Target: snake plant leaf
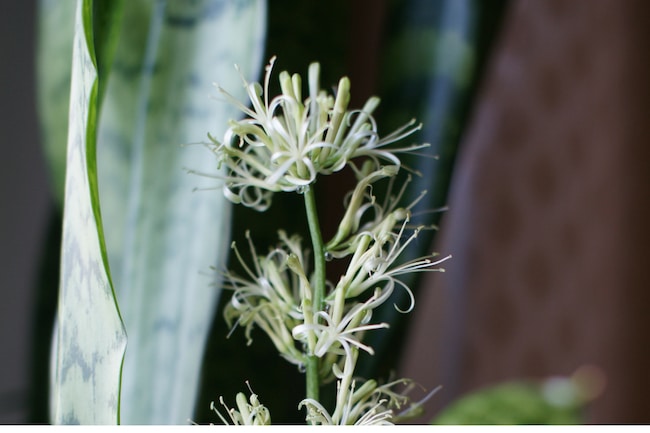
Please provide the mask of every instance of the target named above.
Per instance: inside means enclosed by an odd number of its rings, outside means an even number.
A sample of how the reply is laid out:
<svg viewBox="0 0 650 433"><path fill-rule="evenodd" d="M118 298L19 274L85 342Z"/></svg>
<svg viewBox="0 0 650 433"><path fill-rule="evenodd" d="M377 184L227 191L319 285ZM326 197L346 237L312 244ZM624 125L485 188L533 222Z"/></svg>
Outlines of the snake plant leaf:
<svg viewBox="0 0 650 433"><path fill-rule="evenodd" d="M38 27L36 57L37 106L41 129L41 140L43 144L45 159L48 165L53 194L57 204L62 207L65 178L66 152L72 59L72 43L75 26L75 14L76 2L68 0L40 0L38 4Z"/></svg>
<svg viewBox="0 0 650 433"><path fill-rule="evenodd" d="M56 204L62 205L64 192L66 151L72 58L72 43L75 24L74 20L76 3L68 0L38 0L38 16L36 58L37 109L42 131L41 136L44 152L48 165L52 190ZM113 53L116 32L120 27L113 24L118 21L121 14L123 0L114 1L97 1L93 3L93 36L99 76L107 77ZM102 79L99 83L99 100L103 93L106 81Z"/></svg>
<svg viewBox="0 0 650 433"><path fill-rule="evenodd" d="M93 4L91 0L79 0L77 3L72 64L69 127L62 242L62 258L57 322L52 360L53 369L51 393L51 405L52 421L57 424L115 424L119 422L120 392L120 376L126 344L126 335L112 286L104 242L98 197L95 153L98 100L98 84L93 41L86 38L92 31Z"/></svg>
<svg viewBox="0 0 650 433"><path fill-rule="evenodd" d="M98 142L99 188L107 238L107 249L119 303L129 335L129 343L123 370L121 419L124 424L186 424L193 416L205 344L220 293L218 270L223 270L229 249L231 205L226 202L215 179L188 173L188 170L219 174L216 159L205 146L191 144L207 141L207 134L223 135L229 119L239 115L213 88L214 81L243 101L246 96L235 63L248 81L256 80L262 64L265 29L265 2L261 0L185 0L165 1L131 0L125 3L123 23L101 113Z"/></svg>

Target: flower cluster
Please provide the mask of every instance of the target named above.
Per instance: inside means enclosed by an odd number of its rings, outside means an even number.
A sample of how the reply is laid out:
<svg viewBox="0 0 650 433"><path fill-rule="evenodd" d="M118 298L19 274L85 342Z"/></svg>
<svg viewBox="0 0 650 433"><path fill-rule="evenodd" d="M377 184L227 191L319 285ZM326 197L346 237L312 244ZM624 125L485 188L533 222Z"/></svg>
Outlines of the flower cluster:
<svg viewBox="0 0 650 433"><path fill-rule="evenodd" d="M246 260L234 243L232 248L243 270L225 273L226 287L234 292L224 312L225 318L231 328L243 327L250 344L253 327L264 330L283 358L303 369L311 369L320 384L336 382L336 405L332 413L310 394L300 404L307 409L307 420L314 424L389 424L416 408L405 394L411 387L410 381L400 380L380 386L375 380L362 381L354 376L360 350L374 355L373 349L362 341L367 332L389 327L387 323L373 323L373 312L388 300L397 286L405 289L411 299L410 305L398 311L407 312L415 306L412 291L398 278L405 273L442 270L438 265L447 259L431 254L402 264L399 259L424 227L410 227L411 209L417 202L400 205L406 184L394 195L392 185L401 166L397 153L412 151L426 145L386 148L419 128L411 123L381 139L372 114L380 100L372 97L361 110L348 111L350 80L341 79L335 97L319 89L319 66L313 63L309 70L309 97L303 102L301 98L301 79L298 74L280 73L281 94L269 101L268 90L273 61L266 68L265 85L244 82L253 106L250 110L219 89L248 116L241 121L232 121L221 143L213 138L213 150L227 169L224 179L224 193L233 201L262 211L270 205L272 194L278 191L305 192L305 202L312 240L313 266L299 236L280 231L278 244L266 254L259 254L247 232L251 260ZM312 213L313 193L309 188L318 175L330 174L349 166L356 175L357 184L345 199L345 213L333 237L327 243L314 238ZM237 397L238 410L227 409L232 422L251 424L270 421L266 408L259 403L254 393L249 400L241 393ZM337 281L326 281L322 269L325 256L346 261L346 269ZM378 181L387 181L389 185L385 200L380 204L372 191ZM407 385L403 393L395 391L396 385Z"/></svg>
<svg viewBox="0 0 650 433"><path fill-rule="evenodd" d="M339 259L350 255L347 269L336 284L328 283L329 291L326 297L326 310L313 313L311 306L313 295L305 254L298 236L289 237L285 232L279 231L279 244L265 255L258 255L248 236L253 264L250 268L235 246L233 247L246 275L242 276L231 272L227 273L228 288L235 291L225 311L225 318L231 326L239 325L245 328L249 342L252 328L257 326L265 331L281 355L290 362L303 367L308 355L316 355L320 360L320 376L324 383L337 380L337 409L331 416L315 401L306 399L302 404L309 409L311 422L362 423L374 421L389 422L397 405L395 398L386 400L386 387L373 388L373 392L365 392L372 382L367 382L355 392L353 377L359 350L374 354L373 349L362 342L367 331L389 327L387 323L371 323L372 312L389 298L396 285L400 285L410 294L410 289L397 279L400 274L423 271L441 271L438 265L448 258L429 256L398 265L399 257L409 243L416 238L419 228L405 239L404 233L409 219L409 209L396 208L387 212L380 207L379 218L366 224L346 237L342 243L348 246L337 251ZM375 202L370 194L365 204ZM339 246L333 238L327 245ZM413 307L413 299L406 312Z"/></svg>
<svg viewBox="0 0 650 433"><path fill-rule="evenodd" d="M421 400L414 403L408 395L414 387L414 383L407 379L400 379L383 385L378 385L375 380L369 380L362 383L360 387L356 390L356 381L352 380L348 389L344 390L339 386L338 400L344 400L344 404L338 404L336 410L332 415L317 401L310 399L303 400L300 405L308 408L308 421L318 425L393 425L396 421L409 419L422 413L422 404L440 389L439 387L430 392ZM400 390L395 389L402 386Z"/></svg>
<svg viewBox="0 0 650 433"><path fill-rule="evenodd" d="M371 97L361 110L349 110L350 82L347 76L341 79L335 96L320 89L319 80L320 68L318 63L310 64L308 78L309 97L302 101L302 80L299 74L291 75L285 71L278 75L282 93L269 101L268 89L275 58L267 65L263 88L259 83L249 83L242 77L252 108L248 108L222 88L217 88L228 100L242 111L246 117L241 120L231 120L222 140L211 137L213 151L218 155L220 163L225 165L228 171L224 180L224 193L231 201L263 211L270 205L273 192L286 191L301 191L315 181L318 174L329 174L341 170L355 158L366 157L380 168L382 162L399 167L401 162L394 154L424 148L427 144L387 149L388 145L400 140L420 128L413 121L383 138L379 136L372 114L379 104L379 98Z"/></svg>
<svg viewBox="0 0 650 433"><path fill-rule="evenodd" d="M256 250L247 233L252 259L254 263L253 270L248 266L233 243L233 248L247 276L243 277L231 272L226 273L226 288L235 291L223 314L229 326L238 325L245 328L249 344L252 342L251 331L255 325L262 329L271 339L279 353L290 362L297 365L304 365L304 354L297 348L290 331L304 320L304 302L310 298L310 289L305 273L298 270L304 269L304 259L300 239L297 235L289 238L284 231L279 231L280 245L265 255L257 255Z"/></svg>

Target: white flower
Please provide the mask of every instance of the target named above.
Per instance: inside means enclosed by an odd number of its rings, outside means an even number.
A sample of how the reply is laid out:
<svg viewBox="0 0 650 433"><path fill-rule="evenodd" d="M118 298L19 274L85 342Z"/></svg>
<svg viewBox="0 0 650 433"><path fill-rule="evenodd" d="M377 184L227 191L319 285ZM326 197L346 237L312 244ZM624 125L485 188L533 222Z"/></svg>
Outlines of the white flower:
<svg viewBox="0 0 650 433"><path fill-rule="evenodd" d="M237 410L233 408L229 408L225 403L222 397L220 397L220 403L225 409L230 419L230 422L221 414L213 401L211 404L211 408L219 417L224 424L241 425L271 425L271 420L269 410L259 402L258 396L249 388L251 395L248 401L243 393L238 393L236 397Z"/></svg>
<svg viewBox="0 0 650 433"><path fill-rule="evenodd" d="M397 309L402 312L410 312L414 305L414 297L409 287L397 278L401 275L415 272L436 271L441 272L445 270L437 266L451 257L437 258L435 254L425 256L397 265L398 259L409 244L415 240L422 228L416 228L408 238L404 240L404 232L410 219L410 213L407 209L399 208L384 216L384 219L373 223L370 231L361 231L353 236L347 244L352 256L345 273L336 286L333 293L342 292L347 299L356 297L369 290L381 287L383 292L382 299L387 298L394 289L395 285L399 285L406 290L411 300L410 305L406 310Z"/></svg>
<svg viewBox="0 0 650 433"><path fill-rule="evenodd" d="M231 120L222 141L210 136L213 151L218 155L219 164L225 164L229 172L225 175L224 193L231 201L264 211L270 204L273 191L301 191L310 186L319 174L330 174L340 170L357 158L364 157L372 162L378 170L382 162L399 167L400 162L395 153L408 152L428 146L428 144L416 145L399 148L386 147L421 128L412 121L387 136L380 139L372 113L379 104L379 98L371 97L361 110L349 110L350 84L348 77L340 79L335 97L322 90L319 83L320 66L317 62L310 65L308 78L309 97L302 101L302 80L299 74L280 73L279 78L282 93L269 101L269 83L275 57L267 65L263 88L259 83L249 83L242 77L253 108L248 108L219 86L219 91L248 117L238 121Z"/></svg>
<svg viewBox="0 0 650 433"><path fill-rule="evenodd" d="M322 311L316 314L316 319L323 319L321 323L303 324L293 327L292 334L295 339L305 341L310 333L314 334L317 339L313 355L322 357L329 353L344 355L349 358L351 345L374 355L373 349L361 342L360 335L369 330L379 329L388 327L387 323L373 324L366 324L371 316L372 309L381 304L385 299L379 299L372 296L367 302L357 304L341 318L336 317L336 312L334 316ZM334 312L338 311L333 307Z"/></svg>
<svg viewBox="0 0 650 433"><path fill-rule="evenodd" d="M348 386L344 386L343 381L339 381L337 392L337 407L333 414L326 410L321 403L312 399L305 399L300 403L300 407L307 407L308 411L307 421L320 425L393 425L397 422L420 415L422 404L441 388L436 388L419 401L413 403L408 394L412 391L415 385L410 379L400 379L380 386L373 380L364 381L357 390L357 381L351 381ZM398 392L397 387L402 387Z"/></svg>
<svg viewBox="0 0 650 433"><path fill-rule="evenodd" d="M238 325L244 326L250 345L252 328L256 325L265 331L283 357L293 364L300 365L305 362L303 354L296 346L290 330L305 320L300 300L310 296L305 293L311 289L305 286L306 279L294 271L305 261L303 260L299 236L287 237L284 231L279 231L281 244L265 256L258 256L250 237L250 233L246 233L254 265L253 270L246 264L233 242L233 249L247 276L243 277L230 272L226 273L227 288L235 291L224 312L225 318L229 326Z"/></svg>
<svg viewBox="0 0 650 433"><path fill-rule="evenodd" d="M354 189L345 199L345 205L346 211L333 238L329 241L325 247L328 253L337 258L341 258L349 254L350 237L357 233L360 227L362 218L370 212L374 212L376 221L383 219L385 213L382 207L375 202L375 197L370 193L373 184L379 180L397 175L397 167L391 166L382 167L378 170L367 173L365 172L372 167L367 166L357 172L357 183ZM369 224L366 224L363 230L369 230Z"/></svg>

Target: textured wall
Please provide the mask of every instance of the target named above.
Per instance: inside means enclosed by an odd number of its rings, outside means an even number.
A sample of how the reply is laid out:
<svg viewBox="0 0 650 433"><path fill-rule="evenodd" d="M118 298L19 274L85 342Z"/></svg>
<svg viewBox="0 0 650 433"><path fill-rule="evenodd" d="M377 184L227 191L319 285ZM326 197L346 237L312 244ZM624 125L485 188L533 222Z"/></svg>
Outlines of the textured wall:
<svg viewBox="0 0 650 433"><path fill-rule="evenodd" d="M437 249L454 255L446 274L430 277L431 289L418 306L418 320L403 370L431 386L441 382L446 387L431 407L436 408L468 389L512 378L569 374L583 364L594 364L603 369L607 377L607 390L592 406L588 421L598 423L650 422L650 406L646 397L650 384L650 299L647 273L650 205L650 144L648 62L650 3L639 1L594 0L588 1L549 0L545 1L513 1L488 71L469 131L465 137L452 188L449 212L444 219ZM431 328L442 334L437 344L430 345Z"/></svg>

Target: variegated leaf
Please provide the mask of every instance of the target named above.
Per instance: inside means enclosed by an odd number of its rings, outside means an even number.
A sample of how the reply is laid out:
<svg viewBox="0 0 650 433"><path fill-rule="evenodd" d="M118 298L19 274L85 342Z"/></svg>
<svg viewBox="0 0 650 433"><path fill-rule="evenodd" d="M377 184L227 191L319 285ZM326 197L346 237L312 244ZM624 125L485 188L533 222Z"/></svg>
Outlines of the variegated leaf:
<svg viewBox="0 0 650 433"><path fill-rule="evenodd" d="M120 388L120 374L124 357L126 335L112 288L104 243L97 191L95 153L97 102L97 73L92 42L85 39L92 30L92 2L83 0L78 0L75 25L71 87L63 232L61 275L57 322L52 362L51 413L53 422L59 424L114 424L119 422Z"/></svg>
<svg viewBox="0 0 650 433"><path fill-rule="evenodd" d="M261 66L265 28L265 3L261 0L187 0L161 1L129 0L125 5L122 29L102 111L98 147L101 206L104 214L109 260L129 339L123 374L122 421L126 424L186 424L193 414L205 344L220 293L219 278L214 268L223 268L228 250L231 205L224 200L215 179L188 174L187 169L218 174L216 159L203 145L181 146L207 140L207 133L222 135L229 118L238 115L227 102L209 97L218 94L212 85L215 81L244 99L242 84L234 65L238 64L244 76L254 80Z"/></svg>

